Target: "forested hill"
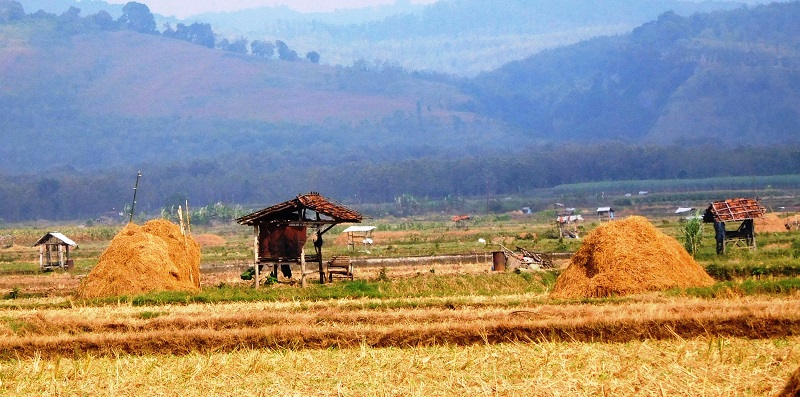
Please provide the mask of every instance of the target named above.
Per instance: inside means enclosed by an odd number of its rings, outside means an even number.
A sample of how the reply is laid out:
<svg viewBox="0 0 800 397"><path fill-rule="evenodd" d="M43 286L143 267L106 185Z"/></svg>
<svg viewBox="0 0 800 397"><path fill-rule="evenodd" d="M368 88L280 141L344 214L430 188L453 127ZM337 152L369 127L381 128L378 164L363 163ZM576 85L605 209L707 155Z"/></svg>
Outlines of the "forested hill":
<svg viewBox="0 0 800 397"><path fill-rule="evenodd" d="M0 121L4 141L0 148L0 170L11 172L41 171L57 166L96 169L163 160L184 161L235 153L269 153L272 161L327 163L357 156L396 160L422 154L464 154L465 147L487 143L496 134L503 137L507 133L466 113L452 110L452 105L467 100L457 87L443 79L421 78L394 67L362 63L340 68L316 64L313 57L299 55L282 41L255 43L222 45L209 25L193 24L159 32L147 7L131 6L117 20L102 12L86 15L74 8L60 15L42 13L26 14L16 1L0 0L0 61L3 77L0 81ZM470 146L458 143L453 134L469 139L476 136Z"/></svg>
<svg viewBox="0 0 800 397"><path fill-rule="evenodd" d="M754 144L760 145L800 141L800 23L800 1L681 17L673 13L666 13L626 35L593 39L568 47L550 50L475 78L470 91L477 99L468 109L521 126L537 137L556 140L591 141L610 139L647 143L712 143L725 145Z"/></svg>
<svg viewBox="0 0 800 397"><path fill-rule="evenodd" d="M321 65L311 52L303 58L282 41L228 41L215 35L209 24L178 25L158 31L152 13L140 3L127 3L118 18L101 11L86 15L74 7L59 15L43 12L27 13L14 0L0 0L0 220L91 216L101 209L119 208L128 198L130 176L141 168L147 176L142 208L155 211L172 198L191 198L199 207L216 202L268 203L311 190L360 202L389 201L406 194L436 197L521 193L564 183L645 178L654 179L797 173L800 136L800 2L783 3L683 17L669 12L625 35L598 38L543 53L469 80L361 60L346 68Z"/></svg>
<svg viewBox="0 0 800 397"><path fill-rule="evenodd" d="M322 63L348 65L355 59L387 61L412 70L431 70L461 76L475 76L480 72L494 69L510 61L518 60L544 49L570 44L599 35L624 33L670 9L681 15L741 7L744 1L630 0L441 0L427 5L417 5L401 1L391 5L354 10L340 10L331 13L299 14L283 8L258 8L227 13L203 14L190 19L211 23L229 37L272 38L279 36L296 43L301 49L311 43L325 55Z"/></svg>

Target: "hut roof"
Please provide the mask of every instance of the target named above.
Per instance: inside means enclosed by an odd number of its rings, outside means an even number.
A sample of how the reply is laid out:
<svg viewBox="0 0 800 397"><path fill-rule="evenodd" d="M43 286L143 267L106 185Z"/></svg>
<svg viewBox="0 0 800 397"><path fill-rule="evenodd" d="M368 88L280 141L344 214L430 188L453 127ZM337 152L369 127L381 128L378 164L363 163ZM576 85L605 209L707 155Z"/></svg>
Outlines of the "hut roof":
<svg viewBox="0 0 800 397"><path fill-rule="evenodd" d="M735 221L742 221L748 219L762 218L767 210L759 204L758 200L754 199L738 198L721 201L712 202L709 209L715 220L724 222Z"/></svg>
<svg viewBox="0 0 800 397"><path fill-rule="evenodd" d="M349 222L360 223L363 218L362 214L326 198L314 191L303 195L299 195L294 199L263 209L236 219L238 223L244 225L252 225L260 223L281 222L315 223L330 224ZM313 210L316 214L315 218L309 218L305 210Z"/></svg>
<svg viewBox="0 0 800 397"><path fill-rule="evenodd" d="M57 232L49 232L40 238L33 246L38 246L44 244L59 244L73 246L74 248L78 244L61 233Z"/></svg>

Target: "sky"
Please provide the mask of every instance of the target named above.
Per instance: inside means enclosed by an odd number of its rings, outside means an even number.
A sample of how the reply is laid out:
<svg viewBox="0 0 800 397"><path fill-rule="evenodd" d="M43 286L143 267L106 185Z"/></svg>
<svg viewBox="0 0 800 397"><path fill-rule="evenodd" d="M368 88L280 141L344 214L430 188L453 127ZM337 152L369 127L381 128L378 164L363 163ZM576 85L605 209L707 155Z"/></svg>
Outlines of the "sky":
<svg viewBox="0 0 800 397"><path fill-rule="evenodd" d="M221 12L268 6L279 6L284 5L294 10L302 12L329 12L338 9L348 9L382 5L393 4L396 0L296 0L292 1L282 0L138 0L138 2L145 4L150 8L151 12L167 16L174 16L182 18L206 12ZM428 4L437 0L400 0L416 4ZM131 0L105 0L109 3L124 4Z"/></svg>

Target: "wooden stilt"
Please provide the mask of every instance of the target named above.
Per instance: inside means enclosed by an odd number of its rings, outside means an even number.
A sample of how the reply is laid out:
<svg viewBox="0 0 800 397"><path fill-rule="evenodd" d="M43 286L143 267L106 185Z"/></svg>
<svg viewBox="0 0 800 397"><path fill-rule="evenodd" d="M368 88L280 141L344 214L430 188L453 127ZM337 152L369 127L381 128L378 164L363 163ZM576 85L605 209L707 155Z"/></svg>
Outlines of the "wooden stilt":
<svg viewBox="0 0 800 397"><path fill-rule="evenodd" d="M304 248L301 251L300 257L301 279L301 287L304 288L307 286L306 271L305 251Z"/></svg>
<svg viewBox="0 0 800 397"><path fill-rule="evenodd" d="M254 225L254 270L255 288L259 288L259 252L258 247L259 249L259 243L258 239L259 229L258 225Z"/></svg>

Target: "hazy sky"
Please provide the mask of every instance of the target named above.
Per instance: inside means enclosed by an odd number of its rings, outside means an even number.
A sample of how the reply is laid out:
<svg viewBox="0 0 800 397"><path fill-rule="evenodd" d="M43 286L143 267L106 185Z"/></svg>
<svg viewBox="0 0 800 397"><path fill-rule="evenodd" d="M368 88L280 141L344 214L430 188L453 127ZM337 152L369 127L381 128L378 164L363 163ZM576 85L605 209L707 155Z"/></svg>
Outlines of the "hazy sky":
<svg viewBox="0 0 800 397"><path fill-rule="evenodd" d="M273 6L284 5L299 12L328 12L336 9L357 8L379 5L393 4L396 0L270 0L138 0L138 2L146 4L152 12L167 16L185 17L205 12L214 12L229 11L266 6ZM414 4L426 4L435 2L437 0L404 0ZM124 4L131 0L105 0L110 3Z"/></svg>

